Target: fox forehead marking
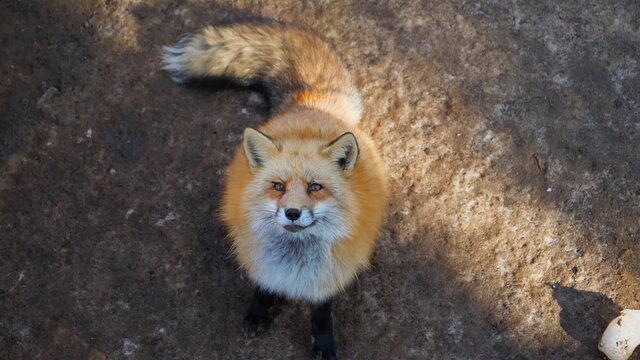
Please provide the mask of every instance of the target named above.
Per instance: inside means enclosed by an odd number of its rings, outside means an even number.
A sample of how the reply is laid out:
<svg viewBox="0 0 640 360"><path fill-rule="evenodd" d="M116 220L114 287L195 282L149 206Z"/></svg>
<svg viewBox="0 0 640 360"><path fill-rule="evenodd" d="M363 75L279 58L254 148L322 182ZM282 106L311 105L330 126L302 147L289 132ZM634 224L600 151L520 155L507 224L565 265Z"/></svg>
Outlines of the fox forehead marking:
<svg viewBox="0 0 640 360"><path fill-rule="evenodd" d="M258 177L268 181L269 186L273 182L282 182L289 188L290 181L291 182L299 180L304 183L318 182L320 178L326 178L327 176L325 169L330 165L328 159L324 165L322 162L309 161L294 159L281 158L273 161L269 167L268 165L269 170Z"/></svg>
<svg viewBox="0 0 640 360"><path fill-rule="evenodd" d="M278 207L295 208L311 208L312 206L307 195L306 186L302 180L298 179L293 179L288 182L287 188L278 203Z"/></svg>

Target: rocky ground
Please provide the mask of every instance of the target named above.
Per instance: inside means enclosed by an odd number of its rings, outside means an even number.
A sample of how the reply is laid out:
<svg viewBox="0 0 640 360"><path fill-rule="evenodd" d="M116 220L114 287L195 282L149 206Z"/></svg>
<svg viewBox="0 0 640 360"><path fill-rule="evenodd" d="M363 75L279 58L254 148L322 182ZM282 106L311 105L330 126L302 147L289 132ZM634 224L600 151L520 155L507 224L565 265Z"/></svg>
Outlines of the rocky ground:
<svg viewBox="0 0 640 360"><path fill-rule="evenodd" d="M317 30L330 40L353 73L367 106L362 126L376 141L389 170L393 198L372 266L335 304L335 329L344 359L601 359L596 343L604 325L622 308L640 308L640 3L632 1L361 1L246 1L226 2L166 0L0 1L0 10L0 359L298 359L306 356L310 343L307 307L302 304L285 304L268 333L252 341L242 337L240 323L252 289L230 255L224 229L216 217L225 167L246 126L254 126L268 116L269 104L258 90L227 87L197 89L175 86L159 68L159 48L206 24L258 17L286 21Z"/></svg>

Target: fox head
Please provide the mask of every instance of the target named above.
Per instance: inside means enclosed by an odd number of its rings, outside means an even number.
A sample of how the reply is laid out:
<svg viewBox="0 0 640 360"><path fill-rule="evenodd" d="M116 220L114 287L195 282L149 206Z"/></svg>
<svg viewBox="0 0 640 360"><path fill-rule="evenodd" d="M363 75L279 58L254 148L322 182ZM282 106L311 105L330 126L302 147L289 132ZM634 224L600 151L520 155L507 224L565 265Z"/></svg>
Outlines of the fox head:
<svg viewBox="0 0 640 360"><path fill-rule="evenodd" d="M280 238L318 238L333 241L350 235L350 229L357 212L354 194L349 179L358 164L359 149L355 136L349 132L345 133L330 141L311 138L281 139L277 141L255 129L247 128L244 133L243 149L253 177L247 190L244 200L252 230L257 234L267 237L276 235Z"/></svg>

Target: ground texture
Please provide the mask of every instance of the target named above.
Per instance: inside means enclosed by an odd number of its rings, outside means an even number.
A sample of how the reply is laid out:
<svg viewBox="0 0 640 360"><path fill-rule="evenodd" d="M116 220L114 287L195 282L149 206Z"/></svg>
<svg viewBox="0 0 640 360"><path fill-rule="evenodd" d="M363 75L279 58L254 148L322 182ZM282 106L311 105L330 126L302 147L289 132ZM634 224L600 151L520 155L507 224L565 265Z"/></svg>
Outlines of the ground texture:
<svg viewBox="0 0 640 360"><path fill-rule="evenodd" d="M601 359L596 343L603 327L622 308L640 308L640 4L635 1L319 1L238 2L99 0L75 1L0 1L0 359L304 359L310 346L308 310L302 303L284 305L269 332L249 341L241 335L241 321L252 290L230 255L224 229L216 217L225 167L246 126L255 126L268 115L269 105L260 92L250 89L195 89L175 86L159 68L159 48L207 24L255 18L277 19L313 29L329 38L354 75L367 107L362 125L375 140L389 169L392 197L387 219L371 268L336 301L335 318L336 335L344 359Z"/></svg>

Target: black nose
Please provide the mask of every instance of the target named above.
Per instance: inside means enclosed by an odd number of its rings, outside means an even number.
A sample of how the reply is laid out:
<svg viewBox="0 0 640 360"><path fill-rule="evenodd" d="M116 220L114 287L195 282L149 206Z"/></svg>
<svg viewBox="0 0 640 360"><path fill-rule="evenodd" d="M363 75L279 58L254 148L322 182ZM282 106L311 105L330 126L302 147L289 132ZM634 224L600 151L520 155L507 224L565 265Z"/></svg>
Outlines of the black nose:
<svg viewBox="0 0 640 360"><path fill-rule="evenodd" d="M289 220L294 221L300 218L301 214L301 213L299 209L291 208L285 210L285 215Z"/></svg>

